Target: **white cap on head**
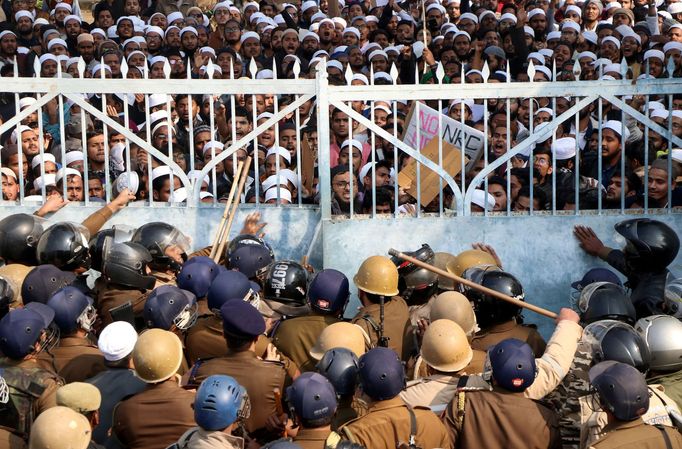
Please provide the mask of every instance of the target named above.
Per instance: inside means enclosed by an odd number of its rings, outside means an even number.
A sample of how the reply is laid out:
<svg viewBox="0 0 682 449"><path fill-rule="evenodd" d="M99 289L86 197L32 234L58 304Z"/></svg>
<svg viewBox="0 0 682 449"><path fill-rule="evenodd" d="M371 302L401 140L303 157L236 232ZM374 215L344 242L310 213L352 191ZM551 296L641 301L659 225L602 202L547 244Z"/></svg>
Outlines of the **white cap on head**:
<svg viewBox="0 0 682 449"><path fill-rule="evenodd" d="M138 336L133 326L129 323L125 321L116 321L106 326L99 335L98 342L98 347L104 356L105 360L114 362L122 359L131 354L137 341Z"/></svg>
<svg viewBox="0 0 682 449"><path fill-rule="evenodd" d="M42 153L44 154L39 154L33 157L31 161L31 168L33 169L46 162L51 162L56 164L56 160L55 156L49 153Z"/></svg>
<svg viewBox="0 0 682 449"><path fill-rule="evenodd" d="M571 137L563 137L565 138L556 139L551 145L551 149L555 156L556 160L564 160L573 158L576 154L576 142L575 138Z"/></svg>
<svg viewBox="0 0 682 449"><path fill-rule="evenodd" d="M278 196L278 191L280 200L284 200L290 202L292 201L292 197L291 193L287 188L283 187L272 187L265 192L265 196L264 201L266 202L270 200L276 200Z"/></svg>
<svg viewBox="0 0 682 449"><path fill-rule="evenodd" d="M57 171L56 176L56 181L58 182L64 178L70 176L77 176L82 178L82 174L77 170L76 170L72 168L65 167L67 168L62 168Z"/></svg>
<svg viewBox="0 0 682 449"><path fill-rule="evenodd" d="M495 198L491 194L480 189L475 189L472 195L472 203L477 205L487 211L492 211L495 206Z"/></svg>
<svg viewBox="0 0 682 449"><path fill-rule="evenodd" d="M290 164L291 162L291 156L290 152L286 149L280 146L274 146L270 148L269 148L266 154L266 158L272 155L278 155L282 157Z"/></svg>
<svg viewBox="0 0 682 449"><path fill-rule="evenodd" d="M602 125L602 129L609 129L615 132L619 136L623 138L626 142L630 135L630 133L627 127L623 125L621 121L613 120L609 120Z"/></svg>

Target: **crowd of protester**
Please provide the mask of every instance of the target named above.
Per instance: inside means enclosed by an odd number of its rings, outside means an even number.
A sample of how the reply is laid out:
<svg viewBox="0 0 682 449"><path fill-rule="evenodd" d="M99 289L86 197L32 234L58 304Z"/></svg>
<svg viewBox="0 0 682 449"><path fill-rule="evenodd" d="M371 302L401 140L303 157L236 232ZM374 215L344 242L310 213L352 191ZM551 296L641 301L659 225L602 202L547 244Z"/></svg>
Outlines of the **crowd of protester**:
<svg viewBox="0 0 682 449"><path fill-rule="evenodd" d="M16 0L3 2L0 30L0 75L53 77L183 79L219 78L223 79L316 77L316 67L324 60L330 85L430 84L590 81L667 79L681 76L682 30L680 6L672 1L525 1L516 3L427 0L423 2L306 1L279 4L268 0L241 4L124 0L102 1L91 6L92 19L87 21L78 3ZM184 172L192 185L201 184L200 201L210 203L227 200L238 162L253 157L242 201L265 203L318 203L318 133L329 134L332 198L334 214L363 213L415 212L416 200L403 185L396 189L397 175L412 159L372 128L381 128L400 139L414 104L406 101L351 102L354 110L375 122L369 129L334 107L328 123L318 124L314 97L239 148L233 155L213 163L205 176L200 170L227 148L297 99L292 95L146 95L141 91L104 95L91 92L81 98L173 160L173 167L151 156L121 130L82 110L78 101L52 99L1 136L3 199L13 202L19 198L41 201L55 193L64 201L106 201L128 186L138 201L183 202L189 193L177 171ZM533 136L535 143L489 173L488 182L474 187L472 211L526 211L530 209L649 208L679 206L682 150L664 134L605 100L594 100L543 137ZM482 169L576 104L577 98L537 96L529 98L458 100L455 88L440 101L424 101L426 105L487 135L487 152L454 179L464 186ZM682 94L621 97L623 101L677 138L682 137ZM34 95L0 94L0 113L5 121L39 100ZM447 186L433 202L419 206L425 213L455 208L452 190Z"/></svg>

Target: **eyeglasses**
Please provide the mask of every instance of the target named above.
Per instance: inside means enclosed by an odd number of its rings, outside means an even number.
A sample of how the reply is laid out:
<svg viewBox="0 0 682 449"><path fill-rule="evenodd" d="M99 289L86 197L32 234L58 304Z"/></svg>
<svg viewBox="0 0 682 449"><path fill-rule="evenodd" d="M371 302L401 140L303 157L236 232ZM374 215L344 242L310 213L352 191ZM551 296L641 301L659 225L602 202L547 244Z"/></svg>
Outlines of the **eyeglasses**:
<svg viewBox="0 0 682 449"><path fill-rule="evenodd" d="M239 31L239 28L235 27L231 27L229 28L225 28L225 32L230 32L228 33Z"/></svg>
<svg viewBox="0 0 682 449"><path fill-rule="evenodd" d="M340 188L347 189L345 188L350 188L350 182L346 181L338 181L333 183L334 186Z"/></svg>

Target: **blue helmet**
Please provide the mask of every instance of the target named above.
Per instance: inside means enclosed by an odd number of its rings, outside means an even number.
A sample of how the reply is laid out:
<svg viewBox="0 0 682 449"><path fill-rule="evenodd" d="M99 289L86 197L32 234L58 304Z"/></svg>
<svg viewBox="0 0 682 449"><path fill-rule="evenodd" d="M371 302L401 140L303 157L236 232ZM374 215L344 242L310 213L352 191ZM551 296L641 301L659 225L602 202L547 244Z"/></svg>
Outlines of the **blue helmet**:
<svg viewBox="0 0 682 449"><path fill-rule="evenodd" d="M622 421L632 421L645 414L650 405L649 392L644 375L635 368L627 364L614 361L604 361L593 366L589 371L589 379L598 394L600 402L603 408L609 411L618 419Z"/></svg>
<svg viewBox="0 0 682 449"><path fill-rule="evenodd" d="M26 304L33 302L38 302L45 304L52 294L59 289L73 283L76 278L75 274L61 270L53 265L47 264L35 267L27 274L23 281L21 288L21 295L23 303Z"/></svg>
<svg viewBox="0 0 682 449"><path fill-rule="evenodd" d="M196 393L194 405L194 417L197 424L203 429L212 431L223 430L239 419L247 419L250 412L250 404L247 392L234 378L226 375L213 375L206 378L199 387Z"/></svg>
<svg viewBox="0 0 682 449"><path fill-rule="evenodd" d="M331 383L339 396L346 396L351 395L355 392L357 385L357 379L359 368L359 364L357 356L349 349L339 347L330 349L326 351L321 360L317 363L316 368L318 372L327 378Z"/></svg>
<svg viewBox="0 0 682 449"><path fill-rule="evenodd" d="M344 274L337 270L333 269L323 269L315 275L308 288L307 297L308 303L312 310L325 314L335 314L344 310L350 295L348 278Z"/></svg>
<svg viewBox="0 0 682 449"><path fill-rule="evenodd" d="M0 320L0 350L3 354L11 359L19 360L32 353L36 350L36 344L40 341L42 351L47 350L58 342L59 336L59 329L52 324L54 317L54 311L45 304L35 302L27 304L24 308L12 310ZM41 341L44 329L48 332L45 339Z"/></svg>
<svg viewBox="0 0 682 449"><path fill-rule="evenodd" d="M307 372L300 375L286 391L286 398L287 402L306 427L317 427L328 424L336 411L337 406L336 393L333 386L325 377L320 374L311 372Z"/></svg>
<svg viewBox="0 0 682 449"><path fill-rule="evenodd" d="M202 262L200 263L184 264L182 269L177 276L177 286L183 289L191 292L198 298L202 298L207 295L212 282L219 275L218 265L211 260L211 264Z"/></svg>
<svg viewBox="0 0 682 449"><path fill-rule="evenodd" d="M208 256L195 256L190 258L185 262L184 262L183 266L190 265L197 263L201 263L213 266L217 265L214 261L213 259Z"/></svg>
<svg viewBox="0 0 682 449"><path fill-rule="evenodd" d="M184 290L172 285L163 285L153 290L147 299L145 303L143 314L145 322L148 328L160 328L166 330L171 330L174 326L181 330L188 330L196 321L198 306L194 294L188 291Z"/></svg>
<svg viewBox="0 0 682 449"><path fill-rule="evenodd" d="M216 276L209 289L207 296L208 309L213 310L219 310L225 302L231 299L239 298L250 301L254 294L251 283L245 275L236 271L225 271Z"/></svg>
<svg viewBox="0 0 682 449"><path fill-rule="evenodd" d="M492 373L492 378L503 388L509 391L518 392L524 391L534 382L536 374L536 369L535 356L532 350L528 344L517 339L510 338L502 341L490 348L487 355Z"/></svg>
<svg viewBox="0 0 682 449"><path fill-rule="evenodd" d="M96 309L92 306L93 300L87 296L81 291L75 287L67 286L58 290L48 299L47 304L54 312L54 323L59 327L61 334L70 334L81 328L87 332L91 331L97 317Z"/></svg>
<svg viewBox="0 0 682 449"><path fill-rule="evenodd" d="M398 395L406 386L406 378L403 366L397 354L391 349L383 347L378 347L370 350L360 357L359 362L359 383L364 393L374 400L378 401L390 399Z"/></svg>
<svg viewBox="0 0 682 449"><path fill-rule="evenodd" d="M262 277L267 271L268 267L274 260L269 249L262 245L252 244L250 245L244 245L237 247L234 251L229 253L229 268L236 270L244 274L250 279Z"/></svg>

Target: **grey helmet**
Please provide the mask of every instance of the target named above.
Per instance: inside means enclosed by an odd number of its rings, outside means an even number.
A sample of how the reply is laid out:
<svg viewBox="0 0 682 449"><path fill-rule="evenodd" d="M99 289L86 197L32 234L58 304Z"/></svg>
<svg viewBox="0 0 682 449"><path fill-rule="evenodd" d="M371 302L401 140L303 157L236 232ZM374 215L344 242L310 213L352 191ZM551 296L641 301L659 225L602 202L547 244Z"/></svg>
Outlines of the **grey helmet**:
<svg viewBox="0 0 682 449"><path fill-rule="evenodd" d="M635 325L635 329L647 345L651 355L650 368L655 371L676 371L682 368L682 323L677 318L667 315L654 315L649 317L641 318Z"/></svg>
<svg viewBox="0 0 682 449"><path fill-rule="evenodd" d="M667 313L677 318L682 318L682 278L678 278L676 279L668 280L665 287L664 300Z"/></svg>

